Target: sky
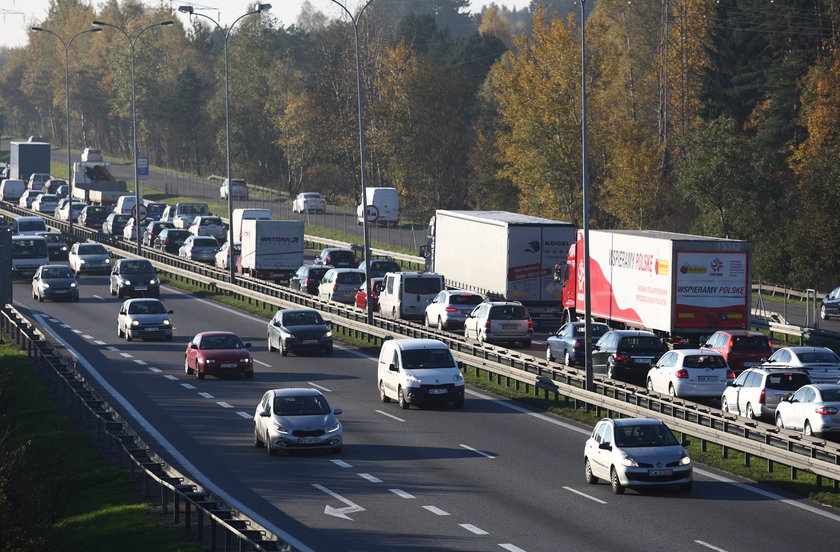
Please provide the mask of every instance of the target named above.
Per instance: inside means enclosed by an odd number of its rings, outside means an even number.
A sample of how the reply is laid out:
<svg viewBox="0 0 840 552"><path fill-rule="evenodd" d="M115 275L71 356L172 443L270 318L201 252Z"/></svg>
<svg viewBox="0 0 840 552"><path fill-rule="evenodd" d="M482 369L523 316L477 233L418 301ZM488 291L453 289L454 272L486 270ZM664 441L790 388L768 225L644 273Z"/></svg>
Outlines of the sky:
<svg viewBox="0 0 840 552"><path fill-rule="evenodd" d="M0 47L17 47L26 46L28 39L27 29L45 19L50 0L0 0ZM217 20L224 26L246 12L249 6L255 0L201 0L201 2L191 2L187 0L144 0L143 3L150 6L161 5L171 5L174 12L181 5L193 5L196 10ZM294 24L305 0L262 0L272 4L270 14L285 26ZM309 0L314 7L331 18L337 17L343 12L329 0ZM527 7L531 0L495 0L496 5L520 8ZM479 11L485 4L490 4L492 0L471 0L472 11ZM188 15L178 13L178 17L187 23ZM357 5L355 0L349 0L350 7ZM98 6L101 2L94 0L89 1Z"/></svg>

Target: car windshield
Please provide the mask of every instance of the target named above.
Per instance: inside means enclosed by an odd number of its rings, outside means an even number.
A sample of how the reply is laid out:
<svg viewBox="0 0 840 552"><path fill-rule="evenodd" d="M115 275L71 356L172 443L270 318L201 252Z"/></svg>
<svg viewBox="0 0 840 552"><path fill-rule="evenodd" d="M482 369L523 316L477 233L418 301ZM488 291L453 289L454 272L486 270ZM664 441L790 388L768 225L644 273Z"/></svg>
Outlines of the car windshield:
<svg viewBox="0 0 840 552"><path fill-rule="evenodd" d="M840 389L823 389L820 391L822 398L822 402L836 402L840 401Z"/></svg>
<svg viewBox="0 0 840 552"><path fill-rule="evenodd" d="M808 363L840 363L840 358L833 351L817 351L813 352L807 352L799 353L798 355L800 362L807 364Z"/></svg>
<svg viewBox="0 0 840 552"><path fill-rule="evenodd" d="M42 234L45 239L48 243L65 243L64 239L63 238L60 234Z"/></svg>
<svg viewBox="0 0 840 552"><path fill-rule="evenodd" d="M456 366L449 350L444 348L431 348L429 349L411 349L402 351L402 361L404 369L420 369L443 368L448 368Z"/></svg>
<svg viewBox="0 0 840 552"><path fill-rule="evenodd" d="M451 295L449 299L449 304L464 305L477 305L483 302L483 298L481 296L469 294L457 294L455 295Z"/></svg>
<svg viewBox="0 0 840 552"><path fill-rule="evenodd" d="M296 312L284 313L282 320L283 326L319 325L325 324L319 313L312 311L308 311L306 312Z"/></svg>
<svg viewBox="0 0 840 552"><path fill-rule="evenodd" d="M120 274L151 273L155 271L152 266L148 261L142 260L133 261L132 259L128 261L123 261L120 265L119 272Z"/></svg>
<svg viewBox="0 0 840 552"><path fill-rule="evenodd" d="M640 424L638 425L624 425L616 427L616 442L617 446L625 448L632 447L647 447L670 446L679 445L678 441L669 428L661 424Z"/></svg>
<svg viewBox="0 0 840 552"><path fill-rule="evenodd" d="M107 255L107 252L103 246L99 244L80 244L78 248L78 255Z"/></svg>
<svg viewBox="0 0 840 552"><path fill-rule="evenodd" d="M218 335L214 336L204 336L201 341L200 346L201 349L239 349L244 348L244 345L238 337L234 335Z"/></svg>
<svg viewBox="0 0 840 552"><path fill-rule="evenodd" d="M763 336L734 336L731 350L765 350L770 351L771 347L766 337L762 335Z"/></svg>
<svg viewBox="0 0 840 552"><path fill-rule="evenodd" d="M137 301L130 303L128 310L128 314L165 314L166 311L162 303L158 301Z"/></svg>
<svg viewBox="0 0 840 552"><path fill-rule="evenodd" d="M300 416L325 415L330 413L330 408L326 400L322 396L316 395L305 395L301 396L284 396L276 397L274 403L274 411L275 415L284 416Z"/></svg>
<svg viewBox="0 0 840 552"><path fill-rule="evenodd" d="M69 268L64 266L58 266L56 267L47 267L43 268L41 273L41 277L45 279L62 278L73 278L73 275Z"/></svg>
<svg viewBox="0 0 840 552"><path fill-rule="evenodd" d="M337 274L336 283L357 285L365 280L365 275L360 272L342 272Z"/></svg>
<svg viewBox="0 0 840 552"><path fill-rule="evenodd" d="M328 270L331 270L328 268L309 268L307 275L308 278L317 279L321 279Z"/></svg>
<svg viewBox="0 0 840 552"><path fill-rule="evenodd" d="M13 258L23 259L26 258L40 258L47 257L48 254L46 241L42 239L14 239L12 242L12 254Z"/></svg>
<svg viewBox="0 0 840 552"><path fill-rule="evenodd" d="M683 361L683 367L688 368L727 368L727 363L723 357L716 355L691 355L685 357Z"/></svg>
<svg viewBox="0 0 840 552"><path fill-rule="evenodd" d="M192 214L197 215L202 215L207 213L207 207L203 205L178 205L178 215L188 215Z"/></svg>
<svg viewBox="0 0 840 552"><path fill-rule="evenodd" d="M408 294L438 294L442 289L442 282L440 278L434 277L418 277L414 278L406 278L404 281L404 291Z"/></svg>
<svg viewBox="0 0 840 552"><path fill-rule="evenodd" d="M664 347L660 339L654 336L628 336L621 339L621 343L620 348L626 350L662 350Z"/></svg>
<svg viewBox="0 0 840 552"><path fill-rule="evenodd" d="M47 230L44 222L40 220L30 220L26 221L19 221L18 226L19 231L28 231Z"/></svg>
<svg viewBox="0 0 840 552"><path fill-rule="evenodd" d="M800 373L793 372L789 373L772 374L768 375L765 385L768 388L787 391L793 391L798 389L801 387L810 383L810 379L806 374Z"/></svg>
<svg viewBox="0 0 840 552"><path fill-rule="evenodd" d="M130 215L126 214L116 214L114 218L114 222L122 222L124 223L128 221L131 217Z"/></svg>
<svg viewBox="0 0 840 552"><path fill-rule="evenodd" d="M491 307L489 317L494 320L525 320L529 317L526 310L523 306L515 305L503 305Z"/></svg>
<svg viewBox="0 0 840 552"><path fill-rule="evenodd" d="M321 197L319 193L306 193L302 194L305 199L320 199L320 197Z"/></svg>

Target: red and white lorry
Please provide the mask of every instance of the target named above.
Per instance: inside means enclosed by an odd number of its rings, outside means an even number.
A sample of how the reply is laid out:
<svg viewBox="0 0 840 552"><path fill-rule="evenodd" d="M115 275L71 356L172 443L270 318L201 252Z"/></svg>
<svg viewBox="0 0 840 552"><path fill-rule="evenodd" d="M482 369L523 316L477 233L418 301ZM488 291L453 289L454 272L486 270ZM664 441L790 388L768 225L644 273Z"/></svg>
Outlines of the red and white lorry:
<svg viewBox="0 0 840 552"><path fill-rule="evenodd" d="M605 321L612 327L628 327L648 329L663 337L678 341L681 337L691 343L722 329L748 329L751 309L751 277L752 243L744 241L658 231L636 230L589 230L591 315L594 319ZM578 231L576 243L570 247L566 264L560 266L556 278L563 284L562 301L565 321L583 317L584 309L584 272L583 233Z"/></svg>

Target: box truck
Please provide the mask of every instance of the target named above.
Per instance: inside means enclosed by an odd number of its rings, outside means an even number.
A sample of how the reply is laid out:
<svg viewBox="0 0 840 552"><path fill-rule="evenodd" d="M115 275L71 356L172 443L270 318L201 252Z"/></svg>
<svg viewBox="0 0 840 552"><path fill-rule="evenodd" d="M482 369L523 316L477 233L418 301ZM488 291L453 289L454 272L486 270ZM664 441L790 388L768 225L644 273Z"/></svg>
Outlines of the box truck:
<svg viewBox="0 0 840 552"><path fill-rule="evenodd" d="M438 210L430 222L430 233L427 245L420 252L426 259L426 270L442 274L448 287L475 291L493 299L519 301L527 307L535 325L553 329L560 325L562 287L554 280L553 272L556 265L565 261L575 238L575 226L571 223L503 211L468 211Z"/></svg>
<svg viewBox="0 0 840 552"><path fill-rule="evenodd" d="M9 178L22 180L27 183L32 173L50 173L50 144L45 142L10 142L10 163L11 169Z"/></svg>
<svg viewBox="0 0 840 552"><path fill-rule="evenodd" d="M74 162L73 167L73 197L90 204L99 205L115 205L119 198L128 193L126 182L114 178L110 171L108 162Z"/></svg>
<svg viewBox="0 0 840 552"><path fill-rule="evenodd" d="M751 277L752 243L744 241L657 231L637 230L590 230L589 235L591 313L594 319L605 321L611 326L649 329L666 339L682 338L695 345L701 336L707 336L720 329L748 329L751 304ZM584 314L584 278L583 233L578 231L576 244L570 248L566 263L559 266L558 279L563 286L564 320L574 320Z"/></svg>
<svg viewBox="0 0 840 552"><path fill-rule="evenodd" d="M260 279L286 283L303 263L304 253L304 221L292 221L245 219L242 223L241 253L237 262L238 273Z"/></svg>

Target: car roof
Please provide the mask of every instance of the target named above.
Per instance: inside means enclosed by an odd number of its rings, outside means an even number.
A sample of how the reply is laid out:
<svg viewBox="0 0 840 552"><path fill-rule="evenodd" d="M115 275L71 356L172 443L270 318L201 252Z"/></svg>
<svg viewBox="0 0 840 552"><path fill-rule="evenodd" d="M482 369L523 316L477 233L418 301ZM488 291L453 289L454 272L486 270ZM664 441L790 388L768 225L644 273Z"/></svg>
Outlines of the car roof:
<svg viewBox="0 0 840 552"><path fill-rule="evenodd" d="M778 350L788 350L798 354L798 353L809 352L827 352L825 351L835 352L827 347L799 346L793 346L789 347L783 347Z"/></svg>
<svg viewBox="0 0 840 552"><path fill-rule="evenodd" d="M414 338L396 338L398 339L388 340L388 341L393 343L398 349L403 350L432 349L445 349L449 350L448 346L444 343L436 339Z"/></svg>
<svg viewBox="0 0 840 552"><path fill-rule="evenodd" d="M757 372L761 374L791 373L808 374L805 370L795 367L787 367L789 368L782 367L759 366L755 367L752 367L745 370L741 373L748 372Z"/></svg>
<svg viewBox="0 0 840 552"><path fill-rule="evenodd" d="M492 306L524 306L520 302L516 301L486 301L483 303Z"/></svg>
<svg viewBox="0 0 840 552"><path fill-rule="evenodd" d="M601 421L607 420L611 421L616 427L644 425L663 425L665 423L658 419L652 418L606 418Z"/></svg>
<svg viewBox="0 0 840 552"><path fill-rule="evenodd" d="M290 308L288 309L281 309L278 311L285 314L288 313L312 312L318 312L317 310L308 308Z"/></svg>
<svg viewBox="0 0 840 552"><path fill-rule="evenodd" d="M716 351L705 349L675 349L669 352L674 352L680 354L684 356L694 355L703 356L717 356L722 357L723 355Z"/></svg>
<svg viewBox="0 0 840 552"><path fill-rule="evenodd" d="M719 330L720 333L725 333L734 336L762 336L766 335L761 332L749 330Z"/></svg>
<svg viewBox="0 0 840 552"><path fill-rule="evenodd" d="M840 384L832 383L811 383L810 386L820 390L840 390Z"/></svg>
<svg viewBox="0 0 840 552"><path fill-rule="evenodd" d="M658 337L653 333L648 331L640 330L611 330L608 333L616 334L623 337L628 336L649 336Z"/></svg>
<svg viewBox="0 0 840 552"><path fill-rule="evenodd" d="M361 270L356 268L331 268L330 270L334 271L338 273L345 273L349 272L358 273L364 274L364 271Z"/></svg>
<svg viewBox="0 0 840 552"><path fill-rule="evenodd" d="M124 304L126 305L134 303L147 302L161 303L163 302L159 299L155 298L133 298L125 301Z"/></svg>
<svg viewBox="0 0 840 552"><path fill-rule="evenodd" d="M317 396L322 395L320 391L312 388L280 388L271 390L271 391L275 397L282 396Z"/></svg>
<svg viewBox="0 0 840 552"><path fill-rule="evenodd" d="M207 331L203 332L199 332L196 336L206 337L209 336L223 336L230 335L237 336L234 332L226 331Z"/></svg>

